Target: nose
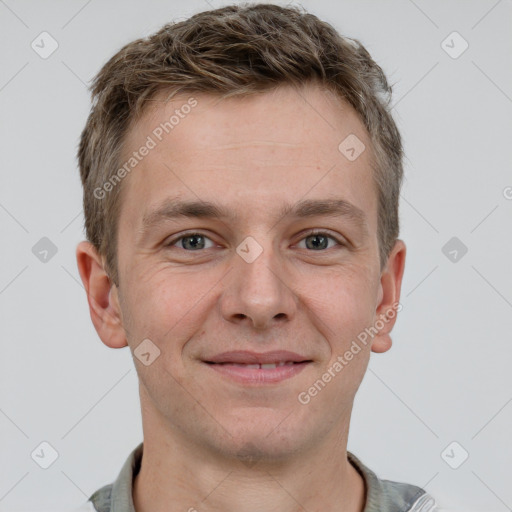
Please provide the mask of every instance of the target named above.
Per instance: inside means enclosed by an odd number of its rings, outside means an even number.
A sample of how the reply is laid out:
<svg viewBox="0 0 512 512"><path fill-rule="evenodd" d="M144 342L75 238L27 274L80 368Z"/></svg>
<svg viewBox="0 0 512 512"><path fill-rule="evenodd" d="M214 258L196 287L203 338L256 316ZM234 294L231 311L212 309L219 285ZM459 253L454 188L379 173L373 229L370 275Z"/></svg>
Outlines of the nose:
<svg viewBox="0 0 512 512"><path fill-rule="evenodd" d="M225 285L220 300L220 304L222 315L227 321L250 327L257 330L265 330L276 324L282 324L292 319L296 312L298 300L293 290L293 284L289 282L283 263L268 244L254 261L249 262L237 253L233 255L232 266L226 277Z"/></svg>

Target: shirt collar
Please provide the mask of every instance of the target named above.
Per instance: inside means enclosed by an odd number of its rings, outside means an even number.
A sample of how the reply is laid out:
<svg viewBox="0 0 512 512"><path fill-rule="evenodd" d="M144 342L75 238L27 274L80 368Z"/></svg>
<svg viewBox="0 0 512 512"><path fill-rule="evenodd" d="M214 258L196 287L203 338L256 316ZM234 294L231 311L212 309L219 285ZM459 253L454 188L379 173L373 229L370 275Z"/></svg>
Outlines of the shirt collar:
<svg viewBox="0 0 512 512"><path fill-rule="evenodd" d="M143 442L141 442L131 453L125 462L119 474L112 487L111 502L111 507L110 512L136 512L134 507L132 491L134 479L140 470L143 450Z"/></svg>
<svg viewBox="0 0 512 512"><path fill-rule="evenodd" d="M347 450L347 458L363 478L365 484L366 502L364 512L390 512L395 509L398 502L403 506L402 510L408 510L412 503L425 493L424 489L408 484L379 479L376 474L367 467L352 453ZM131 453L125 462L117 478L112 485L110 495L102 497L110 500L110 508L102 508L97 510L112 512L136 512L134 507L132 491L134 479L140 470L143 451L143 441Z"/></svg>

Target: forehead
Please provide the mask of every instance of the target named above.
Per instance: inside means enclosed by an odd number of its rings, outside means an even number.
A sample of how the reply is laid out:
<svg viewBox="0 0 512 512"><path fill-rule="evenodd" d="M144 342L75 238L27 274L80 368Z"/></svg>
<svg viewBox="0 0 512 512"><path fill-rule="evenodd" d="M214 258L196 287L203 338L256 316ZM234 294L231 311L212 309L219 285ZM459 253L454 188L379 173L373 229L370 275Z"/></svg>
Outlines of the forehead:
<svg viewBox="0 0 512 512"><path fill-rule="evenodd" d="M131 128L127 135L123 149L123 162L146 145L151 147L124 183L122 211L129 214L131 223L139 224L167 197L179 195L198 200L221 199L236 199L239 206L257 204L264 210L266 206L282 211L284 204L290 205L301 199L323 199L343 197L371 215L375 193L370 162L370 142L365 128L354 108L329 91L312 85L299 89L288 86L282 86L274 90L255 95L224 98L211 94L180 94L167 101L167 94L162 92L151 103L144 114ZM356 160L351 161L340 150L340 143L355 135L366 148Z"/></svg>
<svg viewBox="0 0 512 512"><path fill-rule="evenodd" d="M176 148L187 151L174 151L174 158L184 158L200 150L214 150L224 152L223 157L249 146L262 155L280 151L295 153L302 148L305 152L319 156L330 150L325 156L339 158L339 140L356 131L359 138L368 143L367 132L356 111L345 101L328 89L309 84L299 88L284 84L274 89L248 95L240 95L224 98L216 94L194 93L179 93L170 100L168 92L162 91L149 101L142 117L132 124L125 139L124 152L126 156L146 140L149 135L157 145L148 158Z"/></svg>

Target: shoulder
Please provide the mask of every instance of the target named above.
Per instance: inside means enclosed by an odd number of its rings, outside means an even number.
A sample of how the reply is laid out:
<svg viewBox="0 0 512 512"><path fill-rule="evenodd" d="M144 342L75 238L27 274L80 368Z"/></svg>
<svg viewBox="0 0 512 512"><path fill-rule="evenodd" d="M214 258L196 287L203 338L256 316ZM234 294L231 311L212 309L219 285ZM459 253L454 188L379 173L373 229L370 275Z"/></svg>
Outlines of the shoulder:
<svg viewBox="0 0 512 512"><path fill-rule="evenodd" d="M79 507L69 512L111 512L111 499L113 484L109 484L102 487L93 493L89 499Z"/></svg>
<svg viewBox="0 0 512 512"><path fill-rule="evenodd" d="M400 510L406 512L440 512L435 499L422 488L412 484L387 480L379 480L380 486L380 498L383 502Z"/></svg>
<svg viewBox="0 0 512 512"><path fill-rule="evenodd" d="M97 512L97 510L94 506L92 502L89 500L88 501L84 503L80 506L77 508L75 508L68 512Z"/></svg>
<svg viewBox="0 0 512 512"><path fill-rule="evenodd" d="M365 481L366 491L366 504L364 512L439 512L438 506L434 498L430 495L421 487L408 483L389 480L380 478L369 468L365 465L352 452L347 452L348 458L351 463L361 475Z"/></svg>
<svg viewBox="0 0 512 512"><path fill-rule="evenodd" d="M142 455L143 443L140 443L129 455L117 477L113 482L103 486L94 492L89 498L87 502L80 508L71 512L112 512L112 509L133 511L132 493L131 494L134 475L139 471Z"/></svg>

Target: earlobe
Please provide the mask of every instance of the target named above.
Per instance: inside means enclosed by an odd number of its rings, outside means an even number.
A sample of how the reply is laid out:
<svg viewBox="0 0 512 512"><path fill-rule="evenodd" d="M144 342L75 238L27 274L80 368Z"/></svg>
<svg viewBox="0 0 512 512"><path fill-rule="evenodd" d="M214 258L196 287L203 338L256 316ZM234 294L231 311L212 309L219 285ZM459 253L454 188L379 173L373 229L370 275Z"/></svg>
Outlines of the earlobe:
<svg viewBox="0 0 512 512"><path fill-rule="evenodd" d="M103 343L112 348L121 348L127 346L126 336L122 324L117 291L105 272L102 260L95 247L89 241L83 241L78 244L76 251L77 265L87 296L91 319L96 330Z"/></svg>
<svg viewBox="0 0 512 512"><path fill-rule="evenodd" d="M371 351L377 353L383 353L387 351L391 348L392 344L392 340L390 334L381 333L375 337L372 343Z"/></svg>
<svg viewBox="0 0 512 512"><path fill-rule="evenodd" d="M373 352L380 353L388 351L392 345L392 341L390 333L396 321L398 313L401 308L400 302L401 286L405 266L406 248L404 241L398 239L388 258L387 264L381 275L379 290L379 297L376 310L374 327L377 331L372 343L371 349Z"/></svg>

